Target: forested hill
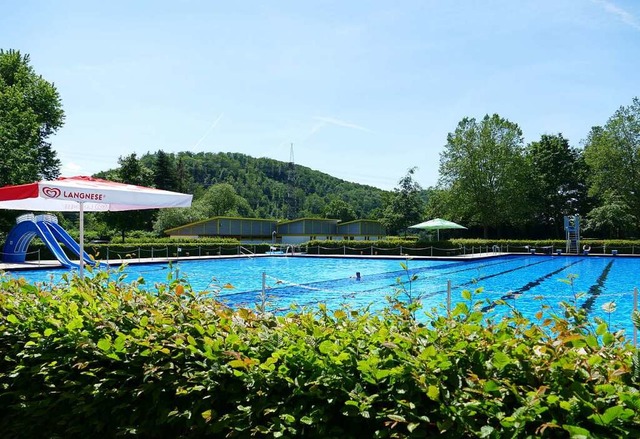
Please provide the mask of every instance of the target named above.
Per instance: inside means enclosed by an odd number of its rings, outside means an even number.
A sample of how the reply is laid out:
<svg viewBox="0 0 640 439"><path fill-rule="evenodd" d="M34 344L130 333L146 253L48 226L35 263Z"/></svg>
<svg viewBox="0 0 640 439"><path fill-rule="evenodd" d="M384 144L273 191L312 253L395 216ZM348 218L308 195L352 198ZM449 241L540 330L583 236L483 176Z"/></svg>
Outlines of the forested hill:
<svg viewBox="0 0 640 439"><path fill-rule="evenodd" d="M238 153L198 153L184 152L170 154L159 151L143 155L139 160L142 167L147 169L156 187L193 193L196 199L203 196L209 188L222 183L228 183L234 188L238 196L245 200L238 205L238 214L263 218L286 218L327 216L348 219L353 216L357 218L372 218L379 214L382 204L383 190L370 186L345 181L307 167L265 158L256 158ZM127 159L121 159L121 167Z"/></svg>

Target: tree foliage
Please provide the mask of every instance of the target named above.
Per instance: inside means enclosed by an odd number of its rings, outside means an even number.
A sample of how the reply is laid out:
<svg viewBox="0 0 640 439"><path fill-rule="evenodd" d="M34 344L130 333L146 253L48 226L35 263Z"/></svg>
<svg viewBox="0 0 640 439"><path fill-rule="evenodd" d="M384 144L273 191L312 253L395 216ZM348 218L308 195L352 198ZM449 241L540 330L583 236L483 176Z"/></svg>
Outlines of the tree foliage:
<svg viewBox="0 0 640 439"><path fill-rule="evenodd" d="M166 153L162 150L157 151L152 170L155 188L172 191L176 191L178 186L177 181L177 171L173 156Z"/></svg>
<svg viewBox="0 0 640 439"><path fill-rule="evenodd" d="M589 178L590 187L588 192L598 200L598 204L607 204L611 198L609 194L615 194L634 212L640 212L640 100L636 97L629 106L619 108L603 127L593 127L585 143L585 160L590 169ZM640 218L636 216L633 229L638 230Z"/></svg>
<svg viewBox="0 0 640 439"><path fill-rule="evenodd" d="M370 212L382 205L382 195L385 191L373 187L345 181L303 166L266 158L254 158L240 153L201 153L181 152L167 155L179 164L183 176L188 176L185 186L189 186L196 199L203 195L207 188L217 183L228 183L235 189L236 193L246 201L256 217L285 219L290 212L290 205L294 199L299 216L309 208L316 216L322 214L330 196L335 196L352 206L358 218L368 217ZM155 161L157 153L141 156L141 162L150 168ZM185 181L184 177L177 180L177 185ZM307 202L308 197L314 198Z"/></svg>
<svg viewBox="0 0 640 439"><path fill-rule="evenodd" d="M332 198L329 203L325 206L324 211L324 218L338 219L344 222L355 220L357 217L355 212L353 208L346 202L340 199Z"/></svg>
<svg viewBox="0 0 640 439"><path fill-rule="evenodd" d="M637 223L638 219L629 205L624 198L614 191L608 191L602 197L602 202L596 207L590 210L586 217L587 221L587 225L586 229L592 232L598 232L604 236L611 238L619 238L625 235L627 231L632 230L633 225Z"/></svg>
<svg viewBox="0 0 640 439"><path fill-rule="evenodd" d="M381 222L386 228L388 234L395 234L406 233L406 229L411 225L416 223L421 222L424 214L425 202L422 197L422 187L415 181L413 176L417 168L413 167L408 170L405 176L400 179L397 186L392 193L385 194Z"/></svg>
<svg viewBox="0 0 640 439"><path fill-rule="evenodd" d="M200 214L203 218L227 215L238 215L237 207L240 205L240 198L237 194L233 186L227 183L220 183L210 186L203 196L195 203L195 208L199 210ZM250 214L250 211L243 214Z"/></svg>
<svg viewBox="0 0 640 439"><path fill-rule="evenodd" d="M484 236L488 236L488 228L517 223L525 217L526 205L526 187L524 183L527 175L522 132L518 125L495 114L485 116L480 122L472 118L465 118L460 121L455 131L447 135L447 143L440 157L440 187L451 191L451 198L455 203L458 216L463 216L484 228Z"/></svg>
<svg viewBox="0 0 640 439"><path fill-rule="evenodd" d="M587 201L586 167L581 152L570 146L568 141L561 134L553 135L544 134L539 141L530 143L527 147L526 152L532 176L528 183L533 218L537 224L547 225L549 231L555 231L555 237L562 237L563 217L566 215L583 214L582 207Z"/></svg>
<svg viewBox="0 0 640 439"><path fill-rule="evenodd" d="M127 156L119 157L118 161L120 168L115 171L99 174L99 176L105 178L124 183L142 186L150 186L153 179L153 172L142 163L135 152ZM122 241L125 241L127 231L138 230L151 230L155 216L156 210L131 210L133 211L113 212L108 212L105 217L107 225L120 232Z"/></svg>
<svg viewBox="0 0 640 439"><path fill-rule="evenodd" d="M30 57L14 50L5 51L0 48L0 156L0 185L27 183L41 179L50 179L59 176L60 162L47 139L63 125L64 115L60 97L55 86L36 73L30 63Z"/></svg>

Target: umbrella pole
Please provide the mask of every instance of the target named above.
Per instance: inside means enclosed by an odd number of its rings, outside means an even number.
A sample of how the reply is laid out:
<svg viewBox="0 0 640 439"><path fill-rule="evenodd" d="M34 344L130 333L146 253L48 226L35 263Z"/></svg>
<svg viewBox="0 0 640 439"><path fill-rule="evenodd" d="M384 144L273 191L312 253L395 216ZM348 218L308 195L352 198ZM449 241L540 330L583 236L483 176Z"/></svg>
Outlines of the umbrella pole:
<svg viewBox="0 0 640 439"><path fill-rule="evenodd" d="M79 264L79 275L81 279L83 278L84 258L83 260L84 250L84 210L83 212L84 203L80 202L79 205L79 242L80 252L79 259L80 257Z"/></svg>

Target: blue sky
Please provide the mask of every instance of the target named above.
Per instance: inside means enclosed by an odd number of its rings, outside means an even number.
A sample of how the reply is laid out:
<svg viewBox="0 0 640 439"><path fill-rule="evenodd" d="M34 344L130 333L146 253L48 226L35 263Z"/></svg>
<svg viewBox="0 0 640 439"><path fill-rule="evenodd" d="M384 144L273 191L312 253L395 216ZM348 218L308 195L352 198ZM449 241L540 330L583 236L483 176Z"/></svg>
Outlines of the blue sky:
<svg viewBox="0 0 640 439"><path fill-rule="evenodd" d="M295 162L346 180L392 189L411 166L419 167L415 180L424 187L437 184L439 155L460 119L496 113L520 125L527 143L546 133L561 133L578 147L593 125L603 125L614 112L640 94L640 2L634 0L344 1L107 1L23 0L4 3L0 17L0 47L30 54L33 68L58 87L66 114L66 124L51 141L63 164L62 175L88 174L116 167L118 156L152 151L236 152L288 161L293 142Z"/></svg>

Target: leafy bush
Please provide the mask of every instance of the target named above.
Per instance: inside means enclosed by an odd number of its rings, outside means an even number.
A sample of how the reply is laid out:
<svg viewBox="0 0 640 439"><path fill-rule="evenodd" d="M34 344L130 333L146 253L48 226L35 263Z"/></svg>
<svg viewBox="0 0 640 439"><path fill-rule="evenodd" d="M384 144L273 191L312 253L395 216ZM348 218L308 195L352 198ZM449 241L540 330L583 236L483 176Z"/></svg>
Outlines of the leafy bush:
<svg viewBox="0 0 640 439"><path fill-rule="evenodd" d="M295 309L282 314L269 313L264 303L255 309L230 309L216 298L215 292L197 293L171 272L166 284L153 286L150 294L142 279L127 283L120 272L94 274L93 279L70 276L57 285L31 285L22 280L1 279L0 306L0 429L5 437L66 437L134 435L145 437L399 437L510 437L551 436L638 437L640 433L640 395L633 372L633 352L619 333L609 333L605 322L592 326L579 311L564 303L564 315L529 321L516 312L503 320L486 322L479 309L485 304L468 291L449 316L432 309L424 325L413 318L416 309L393 298L385 311L373 314L366 309Z"/></svg>
<svg viewBox="0 0 640 439"><path fill-rule="evenodd" d="M514 240L467 239L453 239L449 241L453 246L470 248L473 247L479 247L492 249L495 244L504 252L527 252L527 247L540 249L544 247L551 247L564 250L566 246L566 240L542 240L538 239L528 240L524 239ZM599 253L610 254L612 250L616 250L620 254L640 254L640 241L634 240L611 240L581 239L580 245L588 245L593 253Z"/></svg>

